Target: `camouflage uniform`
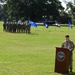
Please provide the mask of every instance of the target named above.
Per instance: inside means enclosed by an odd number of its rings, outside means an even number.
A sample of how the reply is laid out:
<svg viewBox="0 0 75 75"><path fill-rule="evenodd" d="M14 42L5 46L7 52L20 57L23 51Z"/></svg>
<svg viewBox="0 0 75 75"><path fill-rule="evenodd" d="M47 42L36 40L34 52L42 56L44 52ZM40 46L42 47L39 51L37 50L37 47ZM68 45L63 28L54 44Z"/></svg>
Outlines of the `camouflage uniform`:
<svg viewBox="0 0 75 75"><path fill-rule="evenodd" d="M3 27L3 31L6 31L6 24L4 22Z"/></svg>
<svg viewBox="0 0 75 75"><path fill-rule="evenodd" d="M70 72L72 72L72 68L73 68L72 64L73 60L73 53L72 53L74 49L74 43L71 41L68 42L66 41L62 43L62 47L65 48L69 49L70 53L69 62L69 66Z"/></svg>
<svg viewBox="0 0 75 75"><path fill-rule="evenodd" d="M26 27L26 35L27 33L30 34L30 29L31 25L27 24Z"/></svg>

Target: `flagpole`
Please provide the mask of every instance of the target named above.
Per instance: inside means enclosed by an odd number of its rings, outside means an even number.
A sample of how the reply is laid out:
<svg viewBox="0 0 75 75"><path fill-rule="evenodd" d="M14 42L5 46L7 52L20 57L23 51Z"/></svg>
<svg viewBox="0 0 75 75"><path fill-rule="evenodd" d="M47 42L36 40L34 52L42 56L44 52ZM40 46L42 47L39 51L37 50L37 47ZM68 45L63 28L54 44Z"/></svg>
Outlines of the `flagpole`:
<svg viewBox="0 0 75 75"><path fill-rule="evenodd" d="M43 32L44 30L44 25L43 27Z"/></svg>
<svg viewBox="0 0 75 75"><path fill-rule="evenodd" d="M68 34L69 32L69 26L68 28Z"/></svg>
<svg viewBox="0 0 75 75"><path fill-rule="evenodd" d="M55 26L55 32L56 30L56 24Z"/></svg>
<svg viewBox="0 0 75 75"><path fill-rule="evenodd" d="M68 31L69 33L69 28L72 28L72 25L69 21L68 24Z"/></svg>

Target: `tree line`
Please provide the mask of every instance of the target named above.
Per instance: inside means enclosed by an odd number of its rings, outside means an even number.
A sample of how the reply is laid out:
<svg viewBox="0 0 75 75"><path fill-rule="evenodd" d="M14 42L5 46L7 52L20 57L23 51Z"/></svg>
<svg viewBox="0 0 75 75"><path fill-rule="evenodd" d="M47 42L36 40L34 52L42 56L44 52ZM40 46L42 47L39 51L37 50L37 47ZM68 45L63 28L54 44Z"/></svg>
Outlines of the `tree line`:
<svg viewBox="0 0 75 75"><path fill-rule="evenodd" d="M13 18L17 19L18 18L22 18L23 19L24 18L34 20L41 20L46 18L50 18L51 17L55 19L57 18L58 15L59 17L59 10L63 10L64 8L62 6L60 1L58 0L0 0L3 1L7 4L4 4L3 6L6 11L7 15L6 16L10 17L8 18Z"/></svg>
<svg viewBox="0 0 75 75"><path fill-rule="evenodd" d="M3 9L4 13L3 18L7 18L11 20L12 19L18 19L16 20L21 19L22 20L29 19L35 21L50 20L60 20L61 19L60 23L62 20L63 19L65 19L66 16L66 19L66 23L68 19L69 20L72 20L73 24L74 22L75 10L75 6L70 2L67 3L66 6L67 4L67 8L66 10L69 12L67 13L64 11L64 7L62 6L60 1L58 0L0 0L0 1L5 3L2 5L4 10ZM65 16L61 16L60 13L60 12L64 14L64 15ZM70 7L70 10L67 10L69 9ZM68 14L66 15L65 14L65 13ZM64 23L65 20L63 21ZM63 10L64 12L62 12ZM71 15L68 15L69 14Z"/></svg>

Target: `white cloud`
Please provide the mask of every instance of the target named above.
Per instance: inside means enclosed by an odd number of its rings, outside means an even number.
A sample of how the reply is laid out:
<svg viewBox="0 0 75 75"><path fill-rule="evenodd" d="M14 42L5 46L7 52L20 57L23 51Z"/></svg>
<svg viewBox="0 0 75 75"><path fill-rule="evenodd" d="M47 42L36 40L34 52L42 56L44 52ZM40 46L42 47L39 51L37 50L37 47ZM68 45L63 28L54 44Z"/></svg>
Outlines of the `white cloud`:
<svg viewBox="0 0 75 75"><path fill-rule="evenodd" d="M63 0L59 0L63 3L61 3L64 8L66 8L66 4Z"/></svg>
<svg viewBox="0 0 75 75"><path fill-rule="evenodd" d="M64 8L66 9L66 3L68 2L72 2L73 4L74 0L58 0L62 2L63 3L61 3Z"/></svg>

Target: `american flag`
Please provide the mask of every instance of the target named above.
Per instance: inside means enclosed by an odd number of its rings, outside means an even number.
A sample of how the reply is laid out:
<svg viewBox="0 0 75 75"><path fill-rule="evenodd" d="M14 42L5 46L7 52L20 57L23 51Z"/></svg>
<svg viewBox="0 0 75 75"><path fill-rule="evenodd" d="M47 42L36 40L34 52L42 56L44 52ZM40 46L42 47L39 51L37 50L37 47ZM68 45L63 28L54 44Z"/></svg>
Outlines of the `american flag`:
<svg viewBox="0 0 75 75"><path fill-rule="evenodd" d="M58 27L60 27L60 24L57 22L54 24Z"/></svg>

